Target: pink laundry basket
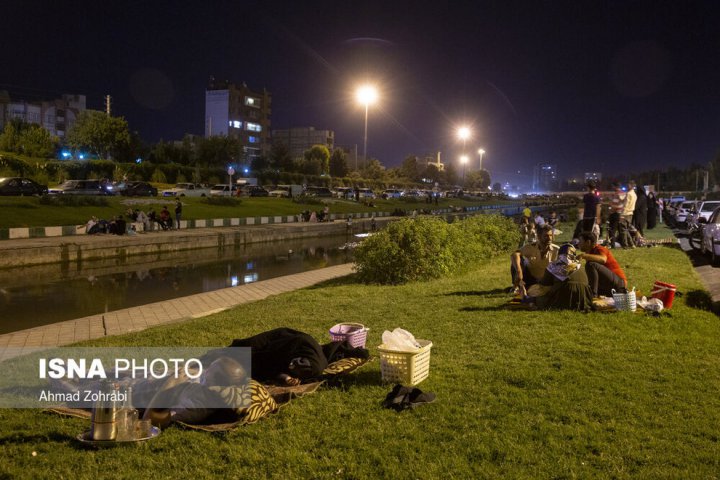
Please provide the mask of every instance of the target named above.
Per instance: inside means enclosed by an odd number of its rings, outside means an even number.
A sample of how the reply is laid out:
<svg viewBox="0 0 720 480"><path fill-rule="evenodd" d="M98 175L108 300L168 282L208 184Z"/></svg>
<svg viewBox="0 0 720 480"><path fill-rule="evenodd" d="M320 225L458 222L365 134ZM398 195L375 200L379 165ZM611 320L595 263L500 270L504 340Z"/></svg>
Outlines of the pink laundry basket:
<svg viewBox="0 0 720 480"><path fill-rule="evenodd" d="M363 324L357 323L341 323L333 326L329 331L330 336L332 341L343 341L348 340L351 345L356 348L360 347L364 348L366 343L367 335L369 328L366 328Z"/></svg>

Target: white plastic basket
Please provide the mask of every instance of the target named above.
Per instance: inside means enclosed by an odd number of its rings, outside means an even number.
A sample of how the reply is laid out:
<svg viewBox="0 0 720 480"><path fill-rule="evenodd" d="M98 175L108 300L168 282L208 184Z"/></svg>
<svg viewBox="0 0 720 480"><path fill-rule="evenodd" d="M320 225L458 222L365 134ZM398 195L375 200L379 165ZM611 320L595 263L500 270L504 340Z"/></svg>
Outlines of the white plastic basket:
<svg viewBox="0 0 720 480"><path fill-rule="evenodd" d="M637 300L634 287L633 290L629 292L625 293L618 293L613 289L611 291L615 305L615 309L619 311L636 311L637 305Z"/></svg>
<svg viewBox="0 0 720 480"><path fill-rule="evenodd" d="M393 350L385 347L382 343L378 348L380 355L380 362L382 381L407 385L417 385L429 376L430 364L430 355L432 346L432 342L428 340L416 339L421 346L417 351L410 352Z"/></svg>

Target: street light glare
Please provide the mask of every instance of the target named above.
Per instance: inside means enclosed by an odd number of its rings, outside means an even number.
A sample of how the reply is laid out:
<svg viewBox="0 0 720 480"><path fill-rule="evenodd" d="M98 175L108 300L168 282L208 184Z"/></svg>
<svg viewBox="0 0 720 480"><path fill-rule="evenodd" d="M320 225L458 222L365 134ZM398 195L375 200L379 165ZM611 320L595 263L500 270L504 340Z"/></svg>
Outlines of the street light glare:
<svg viewBox="0 0 720 480"><path fill-rule="evenodd" d="M367 106L376 102L378 97L378 93L376 87L369 85L359 87L356 93L356 97L359 102Z"/></svg>
<svg viewBox="0 0 720 480"><path fill-rule="evenodd" d="M461 163L464 164L468 162L468 156L466 155L462 155L460 158Z"/></svg>
<svg viewBox="0 0 720 480"><path fill-rule="evenodd" d="M481 148L481 149L478 150L478 154L483 155L487 152L485 150Z"/></svg>
<svg viewBox="0 0 720 480"><path fill-rule="evenodd" d="M458 137L462 140L466 140L470 137L471 133L470 129L468 127L464 126L458 129L457 133Z"/></svg>

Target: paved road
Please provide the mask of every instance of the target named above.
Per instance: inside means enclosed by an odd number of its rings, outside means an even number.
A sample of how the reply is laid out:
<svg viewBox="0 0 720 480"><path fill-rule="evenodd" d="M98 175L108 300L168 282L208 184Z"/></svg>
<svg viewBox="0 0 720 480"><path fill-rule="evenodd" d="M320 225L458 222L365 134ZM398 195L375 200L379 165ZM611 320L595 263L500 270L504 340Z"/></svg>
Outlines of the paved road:
<svg viewBox="0 0 720 480"><path fill-rule="evenodd" d="M681 229L673 229L673 232L676 236L682 249L687 253L703 284L710 294L712 299L714 311L720 314L720 267L712 267L709 255L703 255L693 250L689 244L685 230Z"/></svg>

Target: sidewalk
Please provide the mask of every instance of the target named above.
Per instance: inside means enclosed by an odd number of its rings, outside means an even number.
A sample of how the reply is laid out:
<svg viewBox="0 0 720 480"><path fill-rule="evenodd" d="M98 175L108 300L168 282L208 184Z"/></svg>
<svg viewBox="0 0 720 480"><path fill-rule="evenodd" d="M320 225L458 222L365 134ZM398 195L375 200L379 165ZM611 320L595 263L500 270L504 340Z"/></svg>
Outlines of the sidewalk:
<svg viewBox="0 0 720 480"><path fill-rule="evenodd" d="M207 292L165 301L111 312L0 335L0 350L6 347L47 347L60 346L91 339L143 330L154 326L172 323L210 315L242 304L264 299L270 296L308 287L324 281L352 274L352 264L348 263L331 267L271 279L254 283Z"/></svg>

